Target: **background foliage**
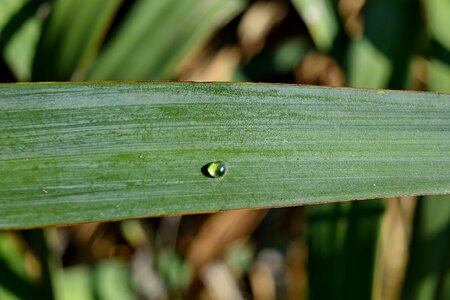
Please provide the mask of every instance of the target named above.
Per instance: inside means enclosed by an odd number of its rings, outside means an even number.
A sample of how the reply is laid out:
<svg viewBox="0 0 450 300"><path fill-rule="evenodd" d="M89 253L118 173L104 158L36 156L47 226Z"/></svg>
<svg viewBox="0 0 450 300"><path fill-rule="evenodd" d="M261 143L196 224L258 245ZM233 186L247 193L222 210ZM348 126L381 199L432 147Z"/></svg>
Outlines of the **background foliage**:
<svg viewBox="0 0 450 300"><path fill-rule="evenodd" d="M448 196L428 196L417 199L413 197L268 210L226 212L212 215L169 217L114 223L97 223L68 227L9 232L0 232L0 299L79 299L189 298L326 299L450 299L450 200ZM255 81L420 90L450 92L450 2L446 0L294 0L290 1L198 0L54 0L0 0L0 82L127 79L126 80L171 79L206 81Z"/></svg>

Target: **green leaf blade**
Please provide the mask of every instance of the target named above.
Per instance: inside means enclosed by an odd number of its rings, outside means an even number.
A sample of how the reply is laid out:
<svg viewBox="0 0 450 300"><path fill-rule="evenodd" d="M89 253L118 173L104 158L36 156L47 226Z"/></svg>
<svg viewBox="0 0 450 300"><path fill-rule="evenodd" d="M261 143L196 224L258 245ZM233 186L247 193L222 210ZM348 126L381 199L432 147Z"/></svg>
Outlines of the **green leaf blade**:
<svg viewBox="0 0 450 300"><path fill-rule="evenodd" d="M170 214L193 213L239 208L271 207L344 200L415 194L450 193L450 95L440 94L253 84L143 82L127 83L64 83L0 85L0 102L1 106L0 169L4 175L0 183L0 228L13 228L132 218ZM227 172L222 178L208 178L200 172L203 165L220 160L226 164Z"/></svg>
<svg viewBox="0 0 450 300"><path fill-rule="evenodd" d="M245 7L246 1L240 0L223 1L219 0L208 1L198 0L177 1L173 0L161 0L153 1L143 0L135 3L120 28L114 35L87 75L89 80L127 80L168 79L173 78L180 63L212 35L216 31L228 21L240 13Z"/></svg>
<svg viewBox="0 0 450 300"><path fill-rule="evenodd" d="M32 75L33 81L66 80L70 80L84 78L84 74L90 66L98 51L105 35L116 12L120 7L122 0L105 0L72 1L56 1L52 9L49 17L46 21L41 38L37 46Z"/></svg>

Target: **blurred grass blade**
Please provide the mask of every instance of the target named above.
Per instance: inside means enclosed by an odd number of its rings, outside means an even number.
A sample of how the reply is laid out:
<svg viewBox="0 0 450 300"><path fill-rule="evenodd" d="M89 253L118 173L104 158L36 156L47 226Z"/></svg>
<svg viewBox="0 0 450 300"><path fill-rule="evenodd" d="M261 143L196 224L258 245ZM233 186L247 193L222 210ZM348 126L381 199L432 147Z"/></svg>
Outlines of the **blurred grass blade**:
<svg viewBox="0 0 450 300"><path fill-rule="evenodd" d="M4 232L0 232L0 299L10 300L21 299L35 299L38 291L35 285L28 279L25 264L25 260L18 246L17 238L10 233Z"/></svg>
<svg viewBox="0 0 450 300"><path fill-rule="evenodd" d="M329 50L331 47L338 33L338 29L339 25L330 0L291 0L302 17L307 27L316 46L321 50Z"/></svg>
<svg viewBox="0 0 450 300"><path fill-rule="evenodd" d="M450 196L446 195L444 196L430 196L424 197L418 202L419 208L416 218L416 222L411 249L410 260L406 279L403 291L403 299L449 299L450 295L450 283L448 279L450 268L450 262L449 258L450 248Z"/></svg>
<svg viewBox="0 0 450 300"><path fill-rule="evenodd" d="M141 217L169 214L201 212L238 208L271 207L342 200L415 194L450 193L450 95L443 94L324 88L304 86L245 84L164 82L97 82L93 83L55 83L0 85L0 168L2 176L0 183L0 228L12 228ZM208 178L201 173L205 165L216 160L224 161L228 170L223 178Z"/></svg>
<svg viewBox="0 0 450 300"><path fill-rule="evenodd" d="M406 1L400 0L380 0L376 1L368 1L364 9L364 32L363 37L355 40L351 43L348 59L348 73L350 86L382 88L404 89L408 87L411 60L413 55L417 49L418 41L420 37L421 13L419 0Z"/></svg>
<svg viewBox="0 0 450 300"><path fill-rule="evenodd" d="M241 0L182 0L141 0L136 2L121 26L93 67L88 76L89 79L135 79L167 79L174 75L175 69L181 61L187 55L222 25L243 10L245 1Z"/></svg>
<svg viewBox="0 0 450 300"><path fill-rule="evenodd" d="M55 2L43 28L42 37L38 45L34 61L32 77L34 81L63 80L78 79L82 78L86 68L90 65L110 24L115 13L123 0L60 0Z"/></svg>
<svg viewBox="0 0 450 300"><path fill-rule="evenodd" d="M30 80L32 61L34 56L35 46L37 43L41 27L41 23L36 16L37 10L44 0L19 1L20 0L0 0L0 54L6 62L17 80L21 81Z"/></svg>
<svg viewBox="0 0 450 300"><path fill-rule="evenodd" d="M435 57L434 57L428 62L429 72L429 78L427 86L429 90L434 91L450 92L450 63L448 63ZM449 62L450 60L450 50L449 52Z"/></svg>
<svg viewBox="0 0 450 300"><path fill-rule="evenodd" d="M96 299L124 300L133 299L139 299L134 293L131 286L130 271L127 266L119 261L110 259L103 262L97 266L94 275L95 278L94 283L95 283Z"/></svg>
<svg viewBox="0 0 450 300"><path fill-rule="evenodd" d="M427 0L425 2L428 22L431 35L430 60L428 65L429 69L429 77L427 84L428 89L433 91L450 92L450 35L447 28L450 28L450 18L448 17L450 14L450 2L445 0Z"/></svg>
<svg viewBox="0 0 450 300"><path fill-rule="evenodd" d="M403 286L409 255L409 249L413 227L413 222L417 196L403 196L399 197L386 199L386 205L380 224L380 231L377 246L377 251L375 267L375 272L371 276L373 279L372 300L395 300L400 299L401 293ZM364 202L369 204L369 201Z"/></svg>
<svg viewBox="0 0 450 300"><path fill-rule="evenodd" d="M23 231L22 233L30 248L34 253L39 262L40 270L40 274L38 290L39 296L36 296L36 298L41 299L47 299L51 300L56 298L54 296L53 279L54 273L53 271L54 259L52 254L49 250L46 239L45 234L43 229L35 229L31 230Z"/></svg>
<svg viewBox="0 0 450 300"><path fill-rule="evenodd" d="M254 56L248 63L237 70L236 71L233 77L233 81L271 82L280 82L280 78L291 78L295 68L311 49L313 45L302 39L296 38L292 38L281 42L278 46L273 49L266 50Z"/></svg>
<svg viewBox="0 0 450 300"><path fill-rule="evenodd" d="M450 2L446 0L424 0L425 7L426 7L425 11L427 14L427 22L433 39L437 40L440 43L447 49L450 50L450 35L448 29L450 26L450 20L449 16L450 10Z"/></svg>
<svg viewBox="0 0 450 300"><path fill-rule="evenodd" d="M382 199L363 202L352 202L310 206L307 208L308 216L308 251L309 299L370 299L376 248L380 217L383 213L384 205ZM322 288L324 282L328 282L326 289ZM347 286L350 281L353 287Z"/></svg>
<svg viewBox="0 0 450 300"><path fill-rule="evenodd" d="M391 76L393 67L392 62L367 39L361 38L351 42L348 54L348 84L353 87L361 87L380 88L387 87Z"/></svg>
<svg viewBox="0 0 450 300"><path fill-rule="evenodd" d="M55 289L56 299L61 300L92 300L96 299L94 296L93 286L92 281L93 277L91 269L87 266L80 265L82 266L73 266L59 269L54 275L55 279ZM114 290L114 286L111 284L111 290Z"/></svg>

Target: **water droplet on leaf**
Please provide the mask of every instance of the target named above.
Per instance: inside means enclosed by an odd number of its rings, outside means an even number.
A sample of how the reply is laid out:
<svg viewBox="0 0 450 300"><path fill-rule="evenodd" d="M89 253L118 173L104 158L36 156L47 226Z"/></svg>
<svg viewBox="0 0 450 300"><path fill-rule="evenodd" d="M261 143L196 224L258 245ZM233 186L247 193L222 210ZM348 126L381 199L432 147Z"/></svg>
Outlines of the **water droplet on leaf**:
<svg viewBox="0 0 450 300"><path fill-rule="evenodd" d="M210 176L216 178L221 177L224 175L226 171L226 167L224 163L220 161L214 161L216 162L211 162L211 163L207 165L207 171Z"/></svg>

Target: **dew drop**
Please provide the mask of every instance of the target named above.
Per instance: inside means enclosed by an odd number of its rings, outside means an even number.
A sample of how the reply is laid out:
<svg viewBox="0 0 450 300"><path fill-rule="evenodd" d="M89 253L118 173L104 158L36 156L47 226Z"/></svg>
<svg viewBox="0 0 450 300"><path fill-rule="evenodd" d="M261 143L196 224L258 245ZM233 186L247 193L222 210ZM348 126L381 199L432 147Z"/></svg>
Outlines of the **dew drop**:
<svg viewBox="0 0 450 300"><path fill-rule="evenodd" d="M221 177L225 174L226 170L226 167L224 163L220 161L214 161L216 162L212 162L207 165L207 171L210 176L216 178Z"/></svg>

